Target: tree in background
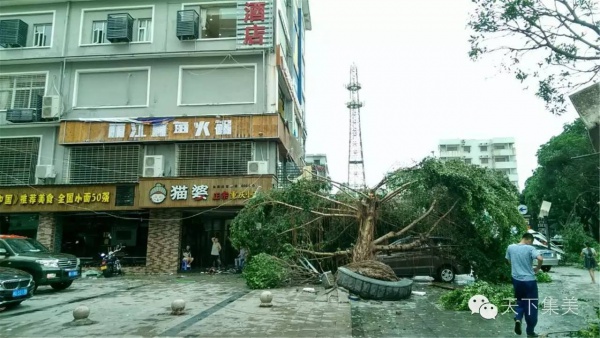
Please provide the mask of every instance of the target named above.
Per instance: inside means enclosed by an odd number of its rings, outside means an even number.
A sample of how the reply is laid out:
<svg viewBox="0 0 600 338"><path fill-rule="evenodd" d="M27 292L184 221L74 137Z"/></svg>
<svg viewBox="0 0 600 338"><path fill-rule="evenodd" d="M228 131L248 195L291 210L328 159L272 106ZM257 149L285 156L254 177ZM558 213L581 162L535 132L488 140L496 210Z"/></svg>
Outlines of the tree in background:
<svg viewBox="0 0 600 338"><path fill-rule="evenodd" d="M523 194L525 201L534 217L539 213L539 208L543 200L550 201L552 205L549 217L556 220L561 225L577 222L584 225L586 231L592 236L597 239L599 235L599 198L600 182L599 159L598 155L591 155L595 152L590 144L588 134L582 121L578 119L572 123L565 125L562 133L552 138L537 151L538 167L526 182Z"/></svg>
<svg viewBox="0 0 600 338"><path fill-rule="evenodd" d="M546 107L554 114L560 114L566 111L566 93L598 79L600 72L600 6L598 0L472 0L477 7L468 24L473 32L469 41L471 45L469 55L474 61L486 54L496 54L500 52L503 56L502 69L514 73L515 77L523 83L534 83L537 87L536 95L546 102Z"/></svg>
<svg viewBox="0 0 600 338"><path fill-rule="evenodd" d="M472 166L459 161L445 163L429 158L414 167L402 169L389 174L376 187L363 191L340 190L336 196L325 195L318 181L300 181L287 189L270 191L256 195L244 208L232 222L231 239L235 247L248 247L253 254L265 253L279 257L291 257L295 259L300 255L312 258L335 259L341 264L371 261L381 252L407 251L422 245L430 236L437 235L454 238L459 246L458 257L476 263L479 277L497 281L503 276L507 277L504 252L511 240L511 228L525 229L524 220L517 212L518 192L505 176L492 170ZM412 236L411 242L393 245L395 238Z"/></svg>

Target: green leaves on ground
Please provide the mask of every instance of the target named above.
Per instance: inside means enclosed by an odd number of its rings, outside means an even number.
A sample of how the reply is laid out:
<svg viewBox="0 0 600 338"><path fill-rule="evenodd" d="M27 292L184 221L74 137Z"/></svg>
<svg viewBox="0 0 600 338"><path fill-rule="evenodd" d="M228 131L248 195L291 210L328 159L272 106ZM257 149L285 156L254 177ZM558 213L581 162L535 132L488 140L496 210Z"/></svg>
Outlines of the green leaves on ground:
<svg viewBox="0 0 600 338"><path fill-rule="evenodd" d="M538 283L551 283L552 281L551 275L545 272L541 271L536 274L536 279Z"/></svg>
<svg viewBox="0 0 600 338"><path fill-rule="evenodd" d="M283 265L275 258L269 255L262 253L251 257L243 272L243 276L248 286L252 289L260 289L275 288L281 286L283 283L287 274Z"/></svg>
<svg viewBox="0 0 600 338"><path fill-rule="evenodd" d="M508 284L492 284L482 281L480 281L468 286L446 293L440 297L440 303L446 310L469 311L468 303L471 298L476 295L484 295L489 301L489 302L497 306L500 312L508 306L510 300L514 299L514 295L512 285ZM515 304L514 301L510 304Z"/></svg>

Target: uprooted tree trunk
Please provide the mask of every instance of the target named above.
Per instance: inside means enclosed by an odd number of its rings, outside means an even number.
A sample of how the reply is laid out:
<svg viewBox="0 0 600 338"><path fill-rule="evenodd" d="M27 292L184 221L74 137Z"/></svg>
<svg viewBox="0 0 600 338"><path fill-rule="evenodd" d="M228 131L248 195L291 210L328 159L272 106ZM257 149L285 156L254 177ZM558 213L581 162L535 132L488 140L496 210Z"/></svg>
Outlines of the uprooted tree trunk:
<svg viewBox="0 0 600 338"><path fill-rule="evenodd" d="M388 240L402 235L408 232L433 212L438 200L433 201L428 209L420 216L404 227L388 233L375 239L375 231L379 208L384 204L397 196L409 186L416 182L409 182L380 198L376 195L376 191L387 183L385 179L367 193L350 189L354 194L349 193L340 183L327 179L331 183L340 187L342 191L350 196L356 201L354 206L322 195L310 192L311 194L335 204L338 207L334 213L329 213L313 210L307 210L320 218L327 217L348 217L355 218L358 223L358 231L355 245L350 249L333 252L321 252L302 249L297 249L300 252L318 257L350 256L352 263L346 267L362 275L381 280L397 280L393 270L383 263L375 261L376 252L385 251L389 252L406 251L418 247L426 241L432 232L438 225L457 205L458 201L442 215L438 218L427 232L422 234L413 242L400 245L382 245ZM273 203L282 205L299 210L303 208L278 201L270 201ZM313 222L314 220L299 227L305 226Z"/></svg>

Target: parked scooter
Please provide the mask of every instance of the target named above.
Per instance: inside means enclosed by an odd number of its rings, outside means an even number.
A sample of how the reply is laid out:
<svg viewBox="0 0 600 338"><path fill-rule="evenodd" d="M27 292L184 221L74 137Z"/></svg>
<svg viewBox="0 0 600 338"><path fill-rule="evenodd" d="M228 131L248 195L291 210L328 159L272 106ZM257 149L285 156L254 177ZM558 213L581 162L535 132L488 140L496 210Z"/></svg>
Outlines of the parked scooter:
<svg viewBox="0 0 600 338"><path fill-rule="evenodd" d="M108 278L118 274L119 275L123 274L123 273L120 261L117 256L117 253L121 251L125 247L121 245L117 245L113 251L109 251L107 255L103 253L100 256L102 257L102 261L100 269L104 277Z"/></svg>

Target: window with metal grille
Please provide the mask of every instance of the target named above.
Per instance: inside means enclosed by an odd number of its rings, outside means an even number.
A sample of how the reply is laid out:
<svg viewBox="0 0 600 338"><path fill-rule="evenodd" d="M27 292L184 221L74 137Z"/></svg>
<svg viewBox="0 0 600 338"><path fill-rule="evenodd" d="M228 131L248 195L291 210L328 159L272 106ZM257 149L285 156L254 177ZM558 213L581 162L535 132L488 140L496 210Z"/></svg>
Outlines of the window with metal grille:
<svg viewBox="0 0 600 338"><path fill-rule="evenodd" d="M140 145L100 145L98 146L74 146L70 148L68 161L69 175L69 183L78 184L110 183L115 182L137 182L139 176L139 172L141 159L141 149Z"/></svg>
<svg viewBox="0 0 600 338"><path fill-rule="evenodd" d="M0 186L11 186L35 184L35 170L38 162L38 158L40 142L40 138L36 137L25 137L23 138L0 138Z"/></svg>
<svg viewBox="0 0 600 338"><path fill-rule="evenodd" d="M199 176L214 176L243 175L247 175L247 162L252 160L252 146L251 142L228 142L220 141L216 142L180 143L177 147L177 156L178 176L184 177Z"/></svg>
<svg viewBox="0 0 600 338"><path fill-rule="evenodd" d="M46 73L42 74L12 75L4 75L0 74L0 110L24 108L37 108L39 97L44 95L46 83Z"/></svg>

